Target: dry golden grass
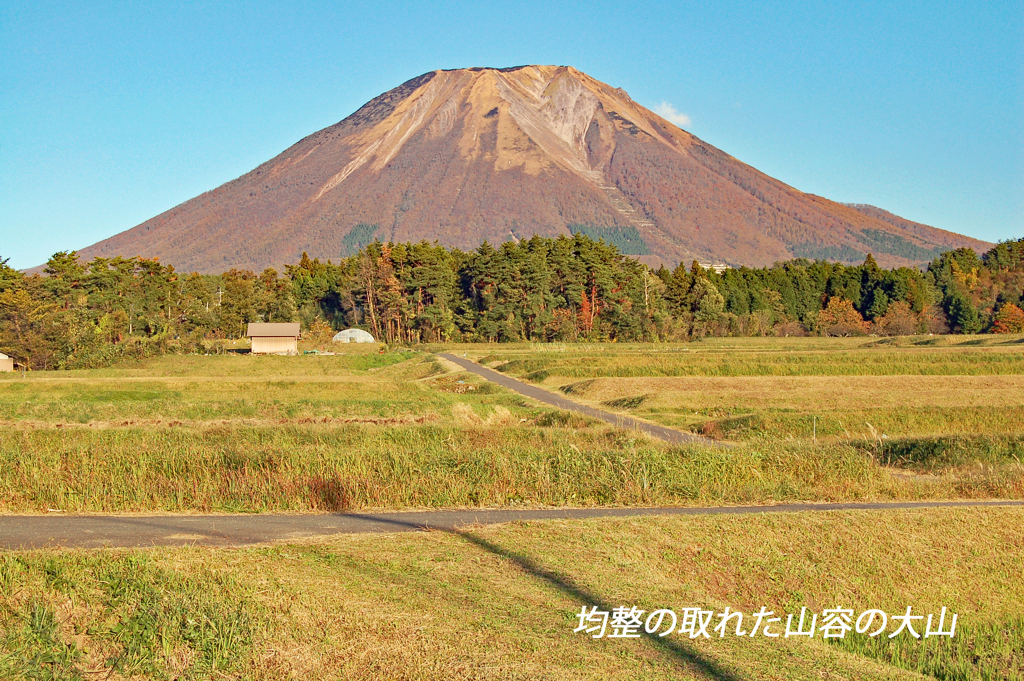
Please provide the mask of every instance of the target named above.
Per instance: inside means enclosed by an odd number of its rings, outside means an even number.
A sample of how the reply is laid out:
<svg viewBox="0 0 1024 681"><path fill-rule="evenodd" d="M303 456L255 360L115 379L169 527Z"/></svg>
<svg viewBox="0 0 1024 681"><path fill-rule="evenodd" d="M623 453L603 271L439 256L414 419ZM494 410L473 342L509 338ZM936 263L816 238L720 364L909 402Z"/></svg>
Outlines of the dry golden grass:
<svg viewBox="0 0 1024 681"><path fill-rule="evenodd" d="M729 409L747 411L770 409L824 412L838 410L890 409L901 407L983 407L1024 408L1024 376L960 376L953 378L945 376L912 375L908 376L842 376L834 377L788 376L633 378L597 378L582 390L573 392L573 397L595 405L614 400L641 395L645 397L643 407L650 410L698 411L712 409ZM547 378L541 385L558 389L560 378Z"/></svg>
<svg viewBox="0 0 1024 681"><path fill-rule="evenodd" d="M829 338L760 338L708 339L702 342L678 345L664 344L524 345L473 347L473 357L491 363L507 363L505 370L518 375L540 374L578 380L604 377L755 376L946 375L1018 375L1024 373L1024 338L997 336L974 337L912 337L903 339Z"/></svg>
<svg viewBox="0 0 1024 681"><path fill-rule="evenodd" d="M573 632L580 607L634 605L642 609L729 606L749 613L763 605L778 612L835 607L929 612L945 606L959 614L958 634L969 637L991 623L1003 628L1009 641L1021 641L1024 592L1020 571L1024 550L1024 510L1007 508L877 512L865 511L737 517L680 517L523 523L465 531L351 536L249 549L156 549L133 551L37 551L1 559L0 595L6 646L21 641L20 653L30 657L75 641L81 656L65 655L68 664L101 669L104 660L161 631L153 656L122 657L153 675L192 668L192 678L509 679L914 679L922 676L886 664L885 651L863 655L824 641L726 637L694 642L685 637L595 640ZM1023 672L1021 659L995 650L976 650L965 677L951 673L940 678L969 679L994 670L1004 679ZM182 638L175 620L180 603L202 613L221 628L191 641ZM49 638L29 639L32 608L60 612L59 627ZM963 660L940 649L933 639L908 644L935 651L934 661L952 673ZM155 608L151 627L137 617L140 601ZM15 669L16 659L0 654L0 669ZM117 600L112 579L127 596Z"/></svg>
<svg viewBox="0 0 1024 681"><path fill-rule="evenodd" d="M499 406L483 419L467 406L459 410L466 423L444 427L347 425L186 428L43 429L0 434L0 513L45 512L50 508L81 512L339 511L372 508L418 508L534 506L655 505L767 502L775 500L926 498L1012 495L1024 481L1024 470L1013 476L983 476L968 485L954 476L923 486L889 476L864 453L847 446L817 451L721 451L673 448L606 428L581 430L518 424L511 428L496 425L509 417Z"/></svg>
<svg viewBox="0 0 1024 681"><path fill-rule="evenodd" d="M573 398L661 423L743 443L728 452L676 448L530 402L466 373L451 373L430 355L413 352L381 354L358 347L354 354L320 357L163 357L137 365L93 371L43 373L0 380L0 512L39 512L51 507L77 512L318 511L347 509L463 506L740 503L824 499L835 500L1014 496L1024 489L1023 391L1019 375L727 376L601 378L572 381L554 374L536 380L553 389L569 385ZM808 352L815 363L851 361L842 353L894 353L905 363L914 353L898 347L864 348L865 340L825 339L772 339L740 343L742 352L772 356L776 368L807 367ZM649 360L678 368L700 353L722 354L721 346L696 344L694 351L667 353L652 345L602 348L587 370L600 373L606 361L619 366ZM533 352L524 362L569 353L512 347L511 352ZM990 348L949 348L967 357Z"/></svg>
<svg viewBox="0 0 1024 681"><path fill-rule="evenodd" d="M599 378L558 385L563 379L548 377L543 384L554 392L561 389L583 403L636 416L667 425L700 432L719 431L731 439L811 439L845 441L869 437L872 430L888 438L1024 434L1024 382L1023 376L907 376L754 377Z"/></svg>

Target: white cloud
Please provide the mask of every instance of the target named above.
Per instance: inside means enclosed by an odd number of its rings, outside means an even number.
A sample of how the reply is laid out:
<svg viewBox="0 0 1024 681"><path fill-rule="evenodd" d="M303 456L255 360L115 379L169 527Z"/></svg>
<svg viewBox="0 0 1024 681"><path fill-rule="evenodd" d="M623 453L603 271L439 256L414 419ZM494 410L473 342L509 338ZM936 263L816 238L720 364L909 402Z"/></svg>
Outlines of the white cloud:
<svg viewBox="0 0 1024 681"><path fill-rule="evenodd" d="M690 124L691 120L689 116L676 110L674 106L667 102L663 101L654 108L654 112L665 119L680 127L686 126Z"/></svg>

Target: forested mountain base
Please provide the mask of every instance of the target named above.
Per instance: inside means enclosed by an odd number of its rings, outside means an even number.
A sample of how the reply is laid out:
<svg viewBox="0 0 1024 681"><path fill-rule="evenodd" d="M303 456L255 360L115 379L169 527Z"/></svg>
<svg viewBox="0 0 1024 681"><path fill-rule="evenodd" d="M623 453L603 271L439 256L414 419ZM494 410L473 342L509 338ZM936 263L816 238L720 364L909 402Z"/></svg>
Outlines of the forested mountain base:
<svg viewBox="0 0 1024 681"><path fill-rule="evenodd" d="M45 275L26 276L0 261L0 349L24 369L99 367L123 357L141 357L168 352L207 353L223 340L242 337L248 322L301 321L306 338L325 344L335 329L359 325L386 343L461 341L675 341L714 335L908 335L918 333L1024 333L1024 240L1002 243L981 256L966 248L943 253L923 272L911 268L881 269L870 255L859 267L799 259L760 269L729 269L719 274L699 267L652 270L606 243L578 232L574 237L534 238L465 252L425 242L399 244L374 242L335 264L305 257L281 274L270 268L259 274L233 269L220 275L181 274L151 258L98 258L83 264L74 253L56 253L46 265Z"/></svg>

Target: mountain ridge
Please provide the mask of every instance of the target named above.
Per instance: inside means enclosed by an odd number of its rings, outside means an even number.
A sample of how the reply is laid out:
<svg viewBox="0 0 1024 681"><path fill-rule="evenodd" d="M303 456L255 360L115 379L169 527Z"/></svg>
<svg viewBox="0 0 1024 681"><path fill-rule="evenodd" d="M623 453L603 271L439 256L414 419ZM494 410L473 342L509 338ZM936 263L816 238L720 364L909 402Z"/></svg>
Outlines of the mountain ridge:
<svg viewBox="0 0 1024 681"><path fill-rule="evenodd" d="M525 66L496 69L479 67L430 71L374 98L341 121L305 137L256 169L179 205L135 227L79 251L83 258L139 255L158 258L186 271L215 272L237 267L257 270L296 261L302 252L325 259L345 255L356 241L434 241L468 250L482 243L571 233L574 228L634 245L634 256L652 265L698 260L757 266L801 256L855 262L871 251L882 266L919 265L941 251L966 245L982 250L987 243L910 221L880 209L850 206L802 192L739 161L634 102L624 90L607 85L570 66Z"/></svg>

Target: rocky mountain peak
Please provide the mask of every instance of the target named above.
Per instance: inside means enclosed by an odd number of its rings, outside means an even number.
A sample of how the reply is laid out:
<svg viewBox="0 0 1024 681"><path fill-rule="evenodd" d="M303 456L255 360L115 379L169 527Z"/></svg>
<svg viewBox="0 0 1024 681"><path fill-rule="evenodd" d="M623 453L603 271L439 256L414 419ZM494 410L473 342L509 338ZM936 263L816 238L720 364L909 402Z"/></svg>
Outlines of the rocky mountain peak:
<svg viewBox="0 0 1024 681"><path fill-rule="evenodd" d="M871 251L882 266L919 264L943 249L967 245L983 249L982 242L907 221L887 213L843 205L800 192L740 162L634 102L623 89L611 87L570 66L530 65L507 68L473 68L430 71L378 96L339 123L307 137L253 171L81 252L81 256L154 255L183 269L211 272L236 267L259 269L295 261L303 251L327 259L349 255L369 240L432 241L468 249L482 243L581 232L613 242L625 252L654 265L700 260L737 265L763 265L795 257L858 261Z"/></svg>

